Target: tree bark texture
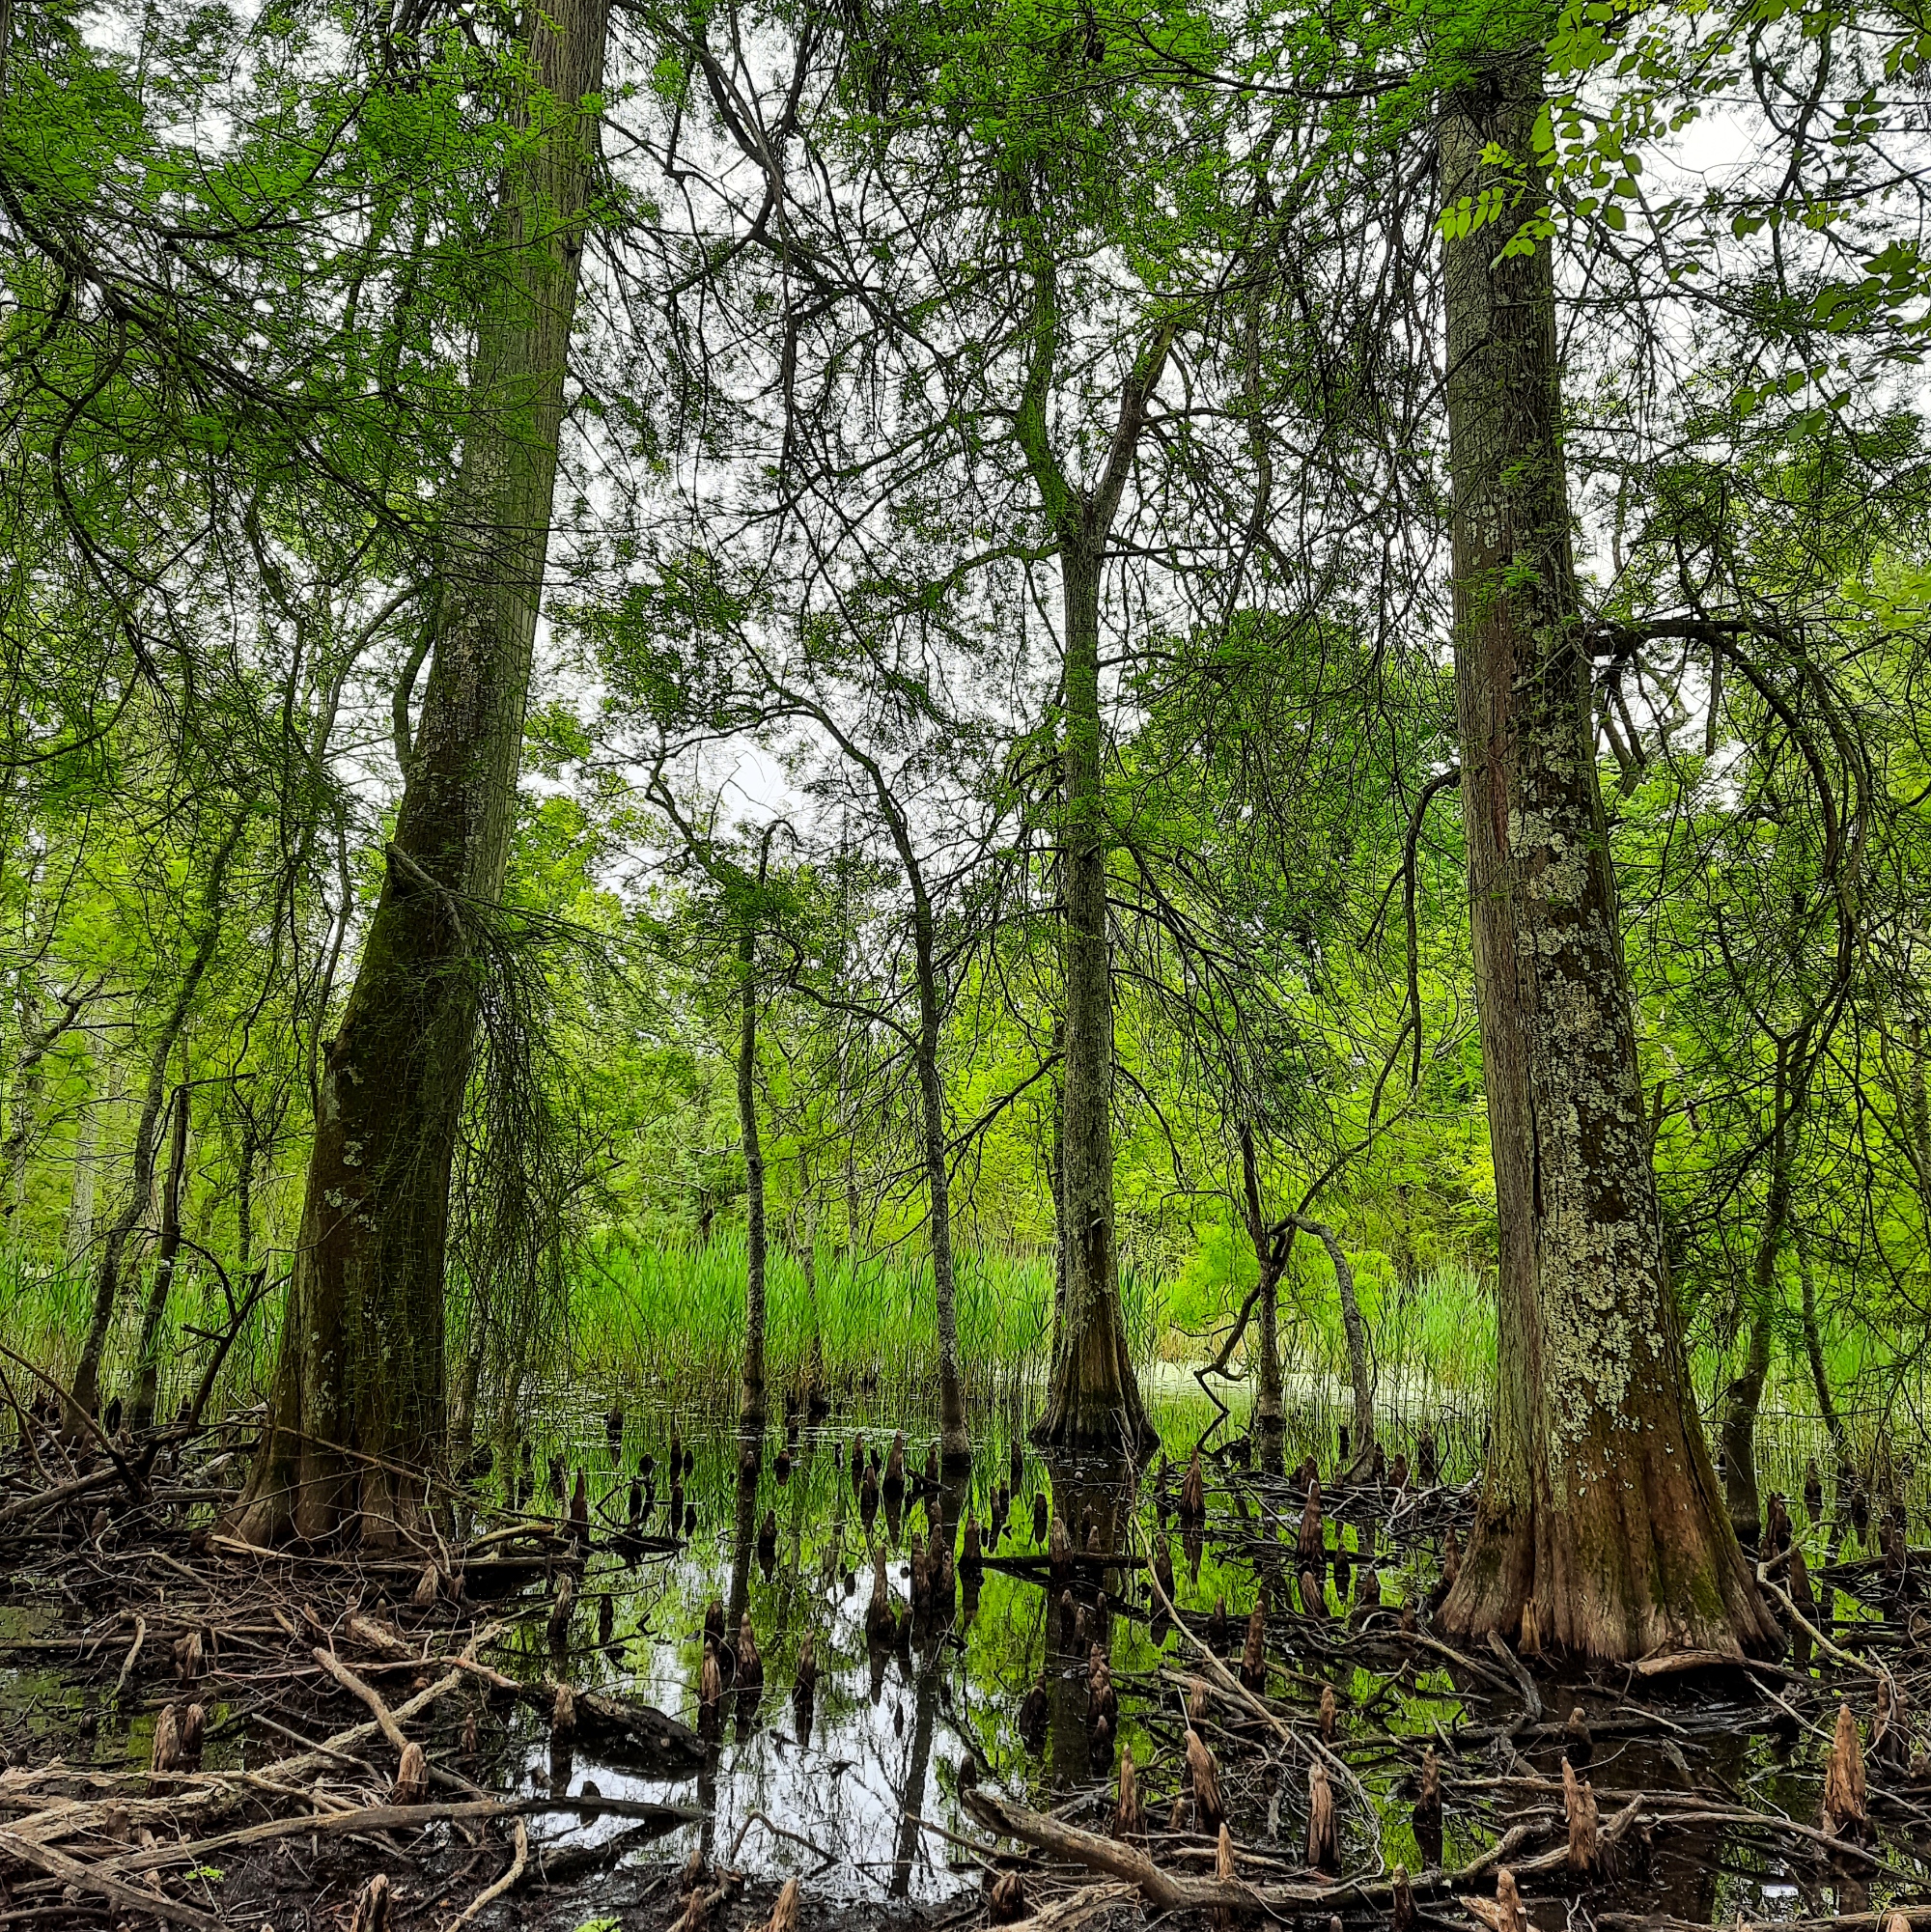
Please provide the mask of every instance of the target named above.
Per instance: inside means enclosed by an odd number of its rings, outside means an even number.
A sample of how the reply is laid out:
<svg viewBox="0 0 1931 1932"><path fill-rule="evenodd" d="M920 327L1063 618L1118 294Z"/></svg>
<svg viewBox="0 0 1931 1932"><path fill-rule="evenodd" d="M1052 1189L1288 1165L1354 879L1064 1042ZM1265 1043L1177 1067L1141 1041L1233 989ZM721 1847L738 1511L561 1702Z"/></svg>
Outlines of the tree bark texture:
<svg viewBox="0 0 1931 1932"><path fill-rule="evenodd" d="M384 881L338 1032L323 1053L316 1129L266 1433L235 1524L246 1540L397 1539L425 1509L424 1474L442 1464L446 1447L444 1267L454 1150L488 967L486 937L505 876L564 406L564 385L595 154L596 120L579 105L602 84L607 0L555 0L528 16L529 87L521 109L530 137L501 181L493 259L499 276L479 319L462 455L446 529L430 672Z"/></svg>
<svg viewBox="0 0 1931 1932"><path fill-rule="evenodd" d="M1066 546L1061 554L1065 629L1064 834L1060 853L1065 909L1063 931L1064 1031L1061 1207L1065 1240L1065 1290L1047 1405L1036 1434L1046 1442L1141 1451L1153 1441L1130 1355L1119 1288L1113 1192L1111 1124L1113 1043L1099 679L1101 558L1097 546Z"/></svg>
<svg viewBox="0 0 1931 1932"><path fill-rule="evenodd" d="M1477 995L1499 1224L1497 1383L1492 1457L1470 1547L1441 1619L1460 1638L1495 1631L1607 1660L1675 1648L1769 1652L1780 1641L1723 1509L1689 1382L1678 1310L1667 1280L1608 840L1591 737L1591 673L1582 645L1561 441L1553 266L1547 238L1504 246L1542 201L1532 131L1542 99L1539 51L1479 58L1441 102L1441 157L1444 203L1499 190L1501 216L1444 241L1456 678ZM1490 143L1529 171L1525 196L1504 167L1482 159Z"/></svg>

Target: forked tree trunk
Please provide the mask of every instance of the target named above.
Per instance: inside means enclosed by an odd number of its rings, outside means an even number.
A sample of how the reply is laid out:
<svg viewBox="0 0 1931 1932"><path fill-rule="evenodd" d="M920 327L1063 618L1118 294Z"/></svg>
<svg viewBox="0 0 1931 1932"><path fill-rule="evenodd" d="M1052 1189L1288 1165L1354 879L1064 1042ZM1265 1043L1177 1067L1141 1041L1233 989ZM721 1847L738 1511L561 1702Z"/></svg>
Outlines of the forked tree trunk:
<svg viewBox="0 0 1931 1932"><path fill-rule="evenodd" d="M128 1411L128 1425L136 1434L153 1426L158 1395L159 1344L182 1245L181 1214L190 1130L190 1086L184 1081L176 1088L170 1162L163 1188L161 1219L153 1276L137 1352L137 1377Z"/></svg>
<svg viewBox="0 0 1931 1932"><path fill-rule="evenodd" d="M878 808L906 875L911 901L911 931L918 1008L914 1056L919 1094L919 1124L928 1200L928 1246L933 1266L938 1352L941 1459L949 1470L969 1465L970 1455L958 1341L956 1271L951 1215L947 1140L940 1051L946 999L938 964L937 913L909 816L884 770L821 704L787 690L784 700L814 719L871 783Z"/></svg>
<svg viewBox="0 0 1931 1932"><path fill-rule="evenodd" d="M1101 474L1090 490L1070 482L1049 443L1049 404L1058 370L1061 323L1054 264L1038 256L1031 263L1032 353L1014 426L1057 546L1062 593L1063 659L1062 713L1063 800L1058 852L1063 969L1062 1139L1057 1207L1062 1259L1053 1355L1046 1406L1033 1434L1043 1443L1150 1454L1158 1438L1145 1413L1131 1359L1120 1296L1112 1180L1111 1112L1114 1064L1107 893L1108 837L1100 687L1100 607L1105 551L1147 420L1148 405L1172 349L1172 325L1157 324L1122 387L1117 417Z"/></svg>
<svg viewBox="0 0 1931 1932"><path fill-rule="evenodd" d="M385 876L337 1036L326 1050L294 1264L264 1442L234 1525L248 1542L357 1537L378 1545L399 1539L426 1512L428 1479L446 1459L444 1268L453 1156L487 965L476 929L501 899L548 532L597 122L578 105L602 87L608 0L553 0L528 16L528 137L501 181L492 261L499 274L479 320L462 457L453 491L430 676Z"/></svg>
<svg viewBox="0 0 1931 1932"><path fill-rule="evenodd" d="M1591 736L1590 674L1574 574L1561 442L1553 266L1547 238L1504 251L1514 230L1541 207L1533 130L1542 100L1539 51L1480 59L1442 101L1441 161L1445 205L1488 191L1505 198L1501 217L1443 241L1456 674L1477 996L1499 1222L1497 1385L1492 1457L1469 1550L1441 1614L1446 1631L1464 1638L1495 1631L1607 1660L1669 1648L1769 1652L1780 1641L1724 1512L1689 1383L1678 1310L1666 1275L1609 854ZM1530 167L1526 195L1511 182L1510 164Z"/></svg>
<svg viewBox="0 0 1931 1932"><path fill-rule="evenodd" d="M1143 1452L1154 1440L1132 1364L1119 1288L1113 1191L1111 1126L1113 1045L1099 679L1099 546L1062 549L1065 641L1065 829L1059 854L1065 901L1062 1220L1065 1242L1065 1288L1046 1410L1035 1433L1042 1442Z"/></svg>
<svg viewBox="0 0 1931 1932"><path fill-rule="evenodd" d="M1374 1443L1374 1384L1367 1326L1361 1312L1351 1264L1335 1231L1327 1224L1303 1216L1294 1217L1294 1224L1318 1239L1326 1250L1334 1273L1349 1365L1354 1407L1353 1442L1356 1468L1363 1466L1371 1459Z"/></svg>

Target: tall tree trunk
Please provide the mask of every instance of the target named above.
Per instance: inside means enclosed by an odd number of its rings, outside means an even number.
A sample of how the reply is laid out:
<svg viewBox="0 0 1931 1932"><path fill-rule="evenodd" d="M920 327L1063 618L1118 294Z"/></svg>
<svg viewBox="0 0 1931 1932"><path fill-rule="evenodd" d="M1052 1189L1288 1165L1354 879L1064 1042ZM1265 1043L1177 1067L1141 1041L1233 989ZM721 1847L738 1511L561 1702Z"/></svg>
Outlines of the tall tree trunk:
<svg viewBox="0 0 1931 1932"><path fill-rule="evenodd" d="M92 1415L98 1408L101 1360L115 1313L126 1248L150 1207L154 1193L155 1138L167 1091L167 1067L218 942L227 872L248 820L245 808L238 810L211 862L203 903L202 922L192 953L149 1057L148 1076L132 1151L130 1189L126 1202L108 1229L96 1277L94 1306L70 1393L74 1408Z"/></svg>
<svg viewBox="0 0 1931 1932"><path fill-rule="evenodd" d="M30 973L22 968L17 998L20 1036L6 1105L8 1131L0 1145L0 1221L10 1221L25 1203L28 1172L44 1088L46 1055L75 1021L82 999L66 1002L63 1013L47 1023L40 1023L39 990Z"/></svg>
<svg viewBox="0 0 1931 1932"><path fill-rule="evenodd" d="M1739 1542L1753 1550L1761 1535L1761 1506L1754 1453L1754 1433L1760 1414L1763 1391L1772 1358L1773 1330L1769 1303L1759 1299L1749 1313L1743 1366L1723 1390L1720 1433L1724 1462L1723 1481L1726 1506Z"/></svg>
<svg viewBox="0 0 1931 1932"><path fill-rule="evenodd" d="M67 1268L77 1273L94 1240L96 1169L98 1149L99 1112L106 1097L90 1093L82 1103L72 1158L72 1170L65 1234L64 1249ZM105 1057L97 1029L90 1028L90 1061L97 1072L104 1066Z"/></svg>
<svg viewBox="0 0 1931 1932"><path fill-rule="evenodd" d="M747 1189L747 1274L746 1325L740 1417L745 1429L762 1429L766 1415L765 1366L767 1313L767 1272L766 1176L756 1102L757 1038L756 927L747 921L740 945L740 964L742 976L740 1041L737 1067L737 1095Z"/></svg>
<svg viewBox="0 0 1931 1932"><path fill-rule="evenodd" d="M1922 1238L1927 1250L1931 1250L1931 1080L1927 1080L1927 1054L1922 1022L1913 1018L1908 1026L1907 1117L1906 1149L1917 1181Z"/></svg>
<svg viewBox="0 0 1931 1932"><path fill-rule="evenodd" d="M861 1236L863 1218L856 1152L860 1117L852 1070L857 1048L855 1027L852 1027L841 1044L838 1054L838 1118L843 1131L842 1170L846 1224L845 1258L854 1268L867 1246Z"/></svg>
<svg viewBox="0 0 1931 1932"><path fill-rule="evenodd" d="M1263 1260L1257 1310L1258 1324L1258 1357L1253 1419L1264 1430L1278 1434L1284 1427L1284 1386L1278 1336L1278 1291L1279 1272Z"/></svg>
<svg viewBox="0 0 1931 1932"><path fill-rule="evenodd" d="M258 1149L254 1129L251 1122L242 1132L238 1162L236 1200L237 1216L237 1280L245 1280L252 1264L254 1237L254 1171Z"/></svg>
<svg viewBox="0 0 1931 1932"><path fill-rule="evenodd" d="M912 862L909 868L913 886L914 950L919 994L918 1074L929 1210L929 1246L934 1272L939 1360L940 1450L943 1462L952 1469L970 1462L970 1451L959 1354L955 1265L950 1209L948 1153L939 1055L941 1011L936 964L933 911L918 866ZM901 844L909 852L909 833Z"/></svg>
<svg viewBox="0 0 1931 1932"><path fill-rule="evenodd" d="M1045 1413L1035 1432L1041 1442L1143 1451L1153 1440L1130 1356L1119 1289L1112 1178L1111 1124L1113 1044L1099 675L1101 556L1098 545L1062 546L1065 642L1064 832L1060 854L1065 909L1063 933L1065 1007L1062 1209L1066 1245L1064 1307Z"/></svg>
<svg viewBox="0 0 1931 1932"><path fill-rule="evenodd" d="M161 1218L154 1272L137 1352L137 1378L128 1412L128 1426L137 1433L153 1426L158 1393L159 1343L182 1244L181 1209L189 1141L191 1089L185 1080L176 1088L170 1162L163 1189Z"/></svg>
<svg viewBox="0 0 1931 1932"><path fill-rule="evenodd" d="M1326 1249L1334 1273L1348 1356L1354 1406L1353 1445L1357 1465L1367 1462L1374 1445L1374 1386L1367 1326L1361 1312L1351 1264L1335 1231L1327 1224L1303 1216L1294 1217L1294 1225L1315 1236Z"/></svg>
<svg viewBox="0 0 1931 1932"><path fill-rule="evenodd" d="M479 320L462 457L454 488L430 674L384 880L336 1039L326 1047L297 1247L264 1443L235 1523L249 1542L350 1537L391 1543L423 1514L425 1484L413 1473L437 1470L446 1455L444 1270L454 1147L473 1050L486 959L476 930L499 901L507 861L564 406L564 386L596 139L596 115L578 110L602 87L608 0L555 0L528 16L530 136L501 181L492 262L501 269Z"/></svg>
<svg viewBox="0 0 1931 1932"><path fill-rule="evenodd" d="M1456 678L1477 994L1499 1223L1497 1386L1492 1457L1469 1550L1441 1614L1446 1630L1464 1637L1495 1631L1593 1657L1622 1660L1664 1648L1773 1651L1780 1641L1722 1507L1689 1381L1678 1310L1666 1275L1609 854L1591 738L1590 675L1573 567L1561 438L1553 266L1547 238L1504 252L1514 228L1539 209L1544 188L1531 164L1525 195L1508 171L1533 155L1542 93L1539 49L1477 58L1441 103L1441 153L1443 203L1500 192L1501 218L1443 240Z"/></svg>
<svg viewBox="0 0 1931 1932"><path fill-rule="evenodd" d="M1057 1065L1050 1088L1050 1124L1048 1151L1049 1187L1053 1211L1053 1253L1054 1274L1053 1327L1054 1345L1064 1327L1068 1264L1067 1224L1065 1211L1064 1106L1063 1059L1064 1048L1064 1018L1054 1017L1051 1032L1053 1057Z"/></svg>

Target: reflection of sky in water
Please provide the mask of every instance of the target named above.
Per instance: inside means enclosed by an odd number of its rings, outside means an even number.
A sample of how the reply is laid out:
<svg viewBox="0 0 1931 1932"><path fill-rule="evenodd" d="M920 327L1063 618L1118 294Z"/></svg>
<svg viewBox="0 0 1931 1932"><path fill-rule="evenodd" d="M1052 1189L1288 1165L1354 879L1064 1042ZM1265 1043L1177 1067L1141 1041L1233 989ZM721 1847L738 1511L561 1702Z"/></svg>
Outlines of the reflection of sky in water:
<svg viewBox="0 0 1931 1932"><path fill-rule="evenodd" d="M824 1887L928 1898L958 1884L945 1870L945 1842L904 1823L906 1809L951 1829L963 1829L950 1787L962 1742L951 1713L964 1701L960 1657L950 1644L868 1658L862 1623L867 1587L846 1594L841 1581L782 1553L769 1582L753 1564L747 1598L765 1655L766 1686L754 1717L728 1692L705 1769L677 1780L639 1778L579 1753L571 1776L572 1792L593 1781L604 1796L663 1798L699 1806L712 1814L664 1842L681 1857L696 1842L721 1862L748 1825L740 1862L753 1870L811 1873L822 1861L754 1820L759 1813L840 1862L820 1881ZM730 1598L729 1528L701 1536L682 1559L659 1572L655 1602L650 1587L617 1602L619 1634L648 1606L651 1636L633 1638L607 1668L612 1686L695 1722L702 1609L714 1593ZM810 1628L821 1665L807 1735L801 1744L793 1694L798 1641ZM546 1742L538 1736L526 1755L526 1776L540 1789L550 1770ZM600 1838L629 1829L630 1821L608 1817L587 1828ZM542 1821L545 1834L567 1825L560 1815ZM947 1766L941 1790L938 1759Z"/></svg>
<svg viewBox="0 0 1931 1932"><path fill-rule="evenodd" d="M972 1616L910 1653L868 1653L863 1626L872 1572L848 1464L854 1422L804 1432L788 1484L777 1483L771 1464L785 1434L773 1425L754 1503L740 1519L734 1436L691 1437L698 1464L686 1492L701 1510L698 1534L678 1558L611 1573L598 1556L574 1629L580 1645L596 1631L595 1591L614 1582L618 1657L574 1653L571 1674L637 1695L694 1722L704 1605L748 1603L767 1668L757 1718L741 1729L730 1696L706 1771L675 1781L636 1778L579 1753L569 1788L688 1803L711 1814L654 1847L681 1861L695 1843L721 1860L760 1873L805 1873L819 1896L938 1898L977 1880L965 1853L916 1820L980 1840L957 1803L956 1771L968 1739L996 1784L1103 1831L1109 1825L1113 1764L1087 1761L1083 1665L1051 1650L1057 1696L1046 1745L1034 1755L1016 1734L1020 1703L1039 1673L1055 1615L1041 1583L988 1569ZM1206 1613L1225 1595L1235 1658L1261 1571L1275 1578L1270 1651L1300 1679L1275 1682L1275 1694L1305 1699L1308 1724L1322 1681L1333 1682L1347 1711L1372 1707L1376 1724L1429 1739L1469 1720L1446 1670L1418 1659L1399 1689L1379 1671L1396 1658L1330 1660L1319 1637L1282 1608L1280 1571L1294 1543L1299 1508L1277 1489L1267 1495L1214 1478L1214 1542L1192 1573L1176 1525L1160 1531L1146 1492L1134 1508L1133 1546L1167 1535L1182 1608ZM1114 1613L1105 1634L1122 1702L1122 1738L1132 1744L1149 1806L1163 1814L1180 1775L1179 1710L1192 1656L1177 1639L1157 1651L1145 1624ZM1790 1887L1772 1862L1682 1839L1665 1842L1639 1897L1688 1917L1790 1914ZM1700 1774L1759 1785L1756 1797L1804 1816L1815 1811L1814 1764L1806 1752L1794 1764L1711 1713L1716 1735L1687 1710L1686 1738ZM1398 1764L1357 1758L1372 1802L1339 1794L1345 1867L1355 1871L1422 1866ZM1303 1769L1288 1765L1273 1808L1263 1781L1243 1772L1228 1784L1243 1846L1298 1866L1305 1830ZM1390 1607L1424 1592L1438 1562L1433 1537L1389 1547L1385 1531L1374 1559ZM1668 1790L1681 1780L1651 1748L1605 1741L1599 1778ZM988 1519L993 1487L1009 1479L1009 1441L987 1432L956 1514ZM1048 1477L1031 1449L999 1554L1034 1554L1032 1498ZM905 1604L908 1537L930 1535L924 1504L913 1503L896 1534L881 1513L875 1532L888 1544L894 1609ZM808 1629L821 1666L810 1732L798 1743L791 1694L799 1643ZM1492 1835L1451 1794L1444 1835L1450 1864L1475 1857ZM612 1836L630 1824L610 1817L584 1826L560 1813L542 1822L543 1834ZM1176 1460L1205 1417L1172 1409L1160 1415ZM638 1417L627 1451L662 1450L667 1421ZM1503 1765L1444 1753L1451 1779L1485 1780ZM769 1575L752 1553L766 1510L775 1511L777 1535ZM524 1733L525 1777L548 1777L546 1740ZM576 1432L593 1469L610 1467L594 1418ZM1290 1424L1287 1463L1311 1445L1330 1465L1333 1443L1308 1442ZM838 1862L826 1871L812 1851L768 1831L758 1813ZM866 1420L863 1433L883 1456L891 1437ZM1535 1747L1536 1769L1553 1774L1558 1753ZM1466 1477L1470 1453L1459 1443L1451 1477ZM518 1640L542 1651L540 1615ZM923 1465L926 1441L909 1445L908 1465ZM1807 1887L1808 1906L1833 1888Z"/></svg>
<svg viewBox="0 0 1931 1932"><path fill-rule="evenodd" d="M701 1512L698 1532L683 1553L625 1572L600 1554L585 1580L573 1632L572 1677L654 1703L695 1723L704 1606L721 1597L735 1638L738 1605L748 1604L765 1662L765 1694L748 1723L729 1694L706 1769L677 1780L638 1778L580 1749L569 1771L569 1790L686 1803L711 1814L658 1845L681 1860L694 1843L723 1861L742 1840L741 1866L769 1873L817 1873L821 1859L767 1828L764 1818L839 1862L813 1881L824 1892L934 1899L971 1880L965 1854L918 1820L976 1840L983 1836L958 1806L956 1772L968 1741L998 1785L1057 1805L1098 1781L1107 1786L1073 1815L1105 1829L1117 1755L1092 1760L1086 1729L1085 1657L1050 1650L1053 1713L1044 1750L1030 1753L1016 1732L1020 1704L1039 1674L1058 1616L1041 1581L987 1570L968 1617L964 1579L958 1618L942 1636L923 1638L910 1651L869 1649L863 1628L873 1571L848 1463L854 1424L803 1432L787 1483L772 1472L784 1429L772 1426L755 1501L742 1506L733 1435L690 1438L698 1465L685 1488ZM1169 1804L1181 1765L1179 1713L1189 1658L1176 1639L1156 1650L1145 1623L1112 1610L1103 1631L1123 1703L1119 1740L1132 1745L1150 1803ZM1225 1595L1237 1652L1264 1547L1293 1541L1296 1517L1237 1500L1226 1524L1229 1548L1207 1548L1194 1574L1176 1529L1168 1526L1181 1606L1205 1612ZM1344 1829L1357 1862L1416 1862L1404 1814L1374 1821L1344 1806ZM953 1542L967 1511L987 1524L993 1487L1010 1480L1010 1442L982 1441L975 1472L951 1498ZM927 1503L912 1500L895 1529L882 1510L872 1532L886 1544L894 1610L907 1602L910 1537L931 1538ZM1032 1498L1049 1480L1031 1450L997 1555L1035 1554ZM600 1433L582 1426L571 1453L591 1461L593 1498L608 1490L607 1512L621 1517L626 1504ZM809 1731L800 1743L792 1694L800 1641L810 1632L820 1668ZM1299 1778L1289 1779L1277 1813L1280 1855L1294 1857L1303 1828ZM520 1732L524 1780L541 1790L551 1773L546 1735L530 1727ZM545 1817L541 1832L606 1838L631 1827L612 1816L584 1825L562 1813ZM634 1417L626 1461L648 1445L662 1459L667 1421ZM614 1592L615 1653L593 1650L599 1590ZM535 1668L547 1666L539 1615L514 1638ZM774 1511L777 1533L769 1573L756 1555L757 1527ZM1399 1558L1385 1549L1380 1558L1390 1603L1404 1592ZM1143 1549L1156 1522L1150 1499L1136 1507L1131 1543ZM1270 1630L1277 1657L1294 1642L1290 1621L1278 1612ZM1360 1697L1380 1684L1344 1667L1336 1681ZM867 1446L888 1451L891 1432L866 1428ZM1077 1526L1085 1489L1060 1499ZM1421 1702L1422 1723L1456 1707ZM908 1465L923 1465L926 1442L910 1444ZM1265 1797L1252 1832L1267 1836Z"/></svg>

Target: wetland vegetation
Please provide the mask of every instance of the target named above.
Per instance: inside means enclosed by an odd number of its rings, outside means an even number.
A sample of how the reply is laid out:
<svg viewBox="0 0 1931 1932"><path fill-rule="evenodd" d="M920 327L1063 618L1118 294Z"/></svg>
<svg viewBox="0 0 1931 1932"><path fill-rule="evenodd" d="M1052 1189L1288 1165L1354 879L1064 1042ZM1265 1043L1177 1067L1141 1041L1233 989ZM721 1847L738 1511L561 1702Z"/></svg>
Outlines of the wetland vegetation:
<svg viewBox="0 0 1931 1932"><path fill-rule="evenodd" d="M1907 5L1842 14L1822 0L800 0L0 1L0 1924L291 1932L1131 1925L1904 1932L1931 1921L1931 1605L1922 1601L1931 1290L1931 491L1922 383L1931 34Z"/></svg>

